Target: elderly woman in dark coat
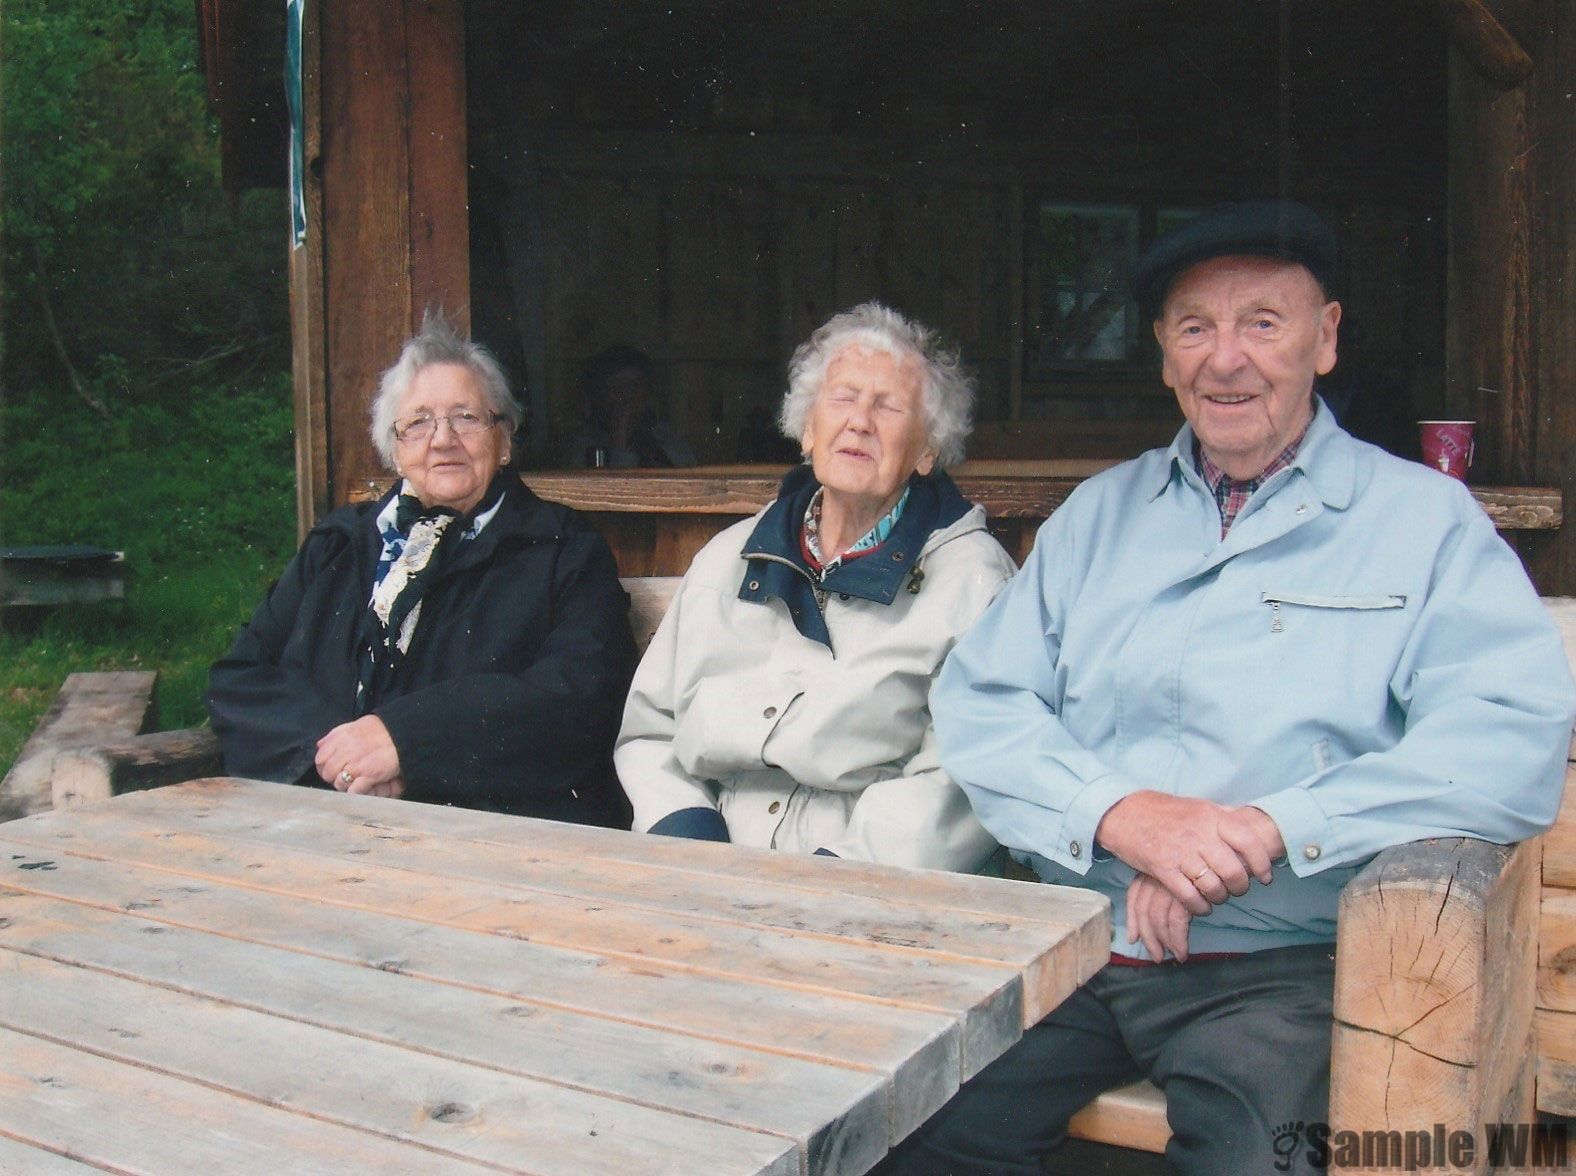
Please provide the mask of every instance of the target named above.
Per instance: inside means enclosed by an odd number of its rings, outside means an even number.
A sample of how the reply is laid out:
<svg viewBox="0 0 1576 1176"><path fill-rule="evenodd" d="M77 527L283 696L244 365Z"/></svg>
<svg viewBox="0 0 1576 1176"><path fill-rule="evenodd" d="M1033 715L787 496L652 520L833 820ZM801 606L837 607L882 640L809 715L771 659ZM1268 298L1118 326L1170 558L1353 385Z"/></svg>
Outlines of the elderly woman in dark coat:
<svg viewBox="0 0 1576 1176"><path fill-rule="evenodd" d="M605 542L569 509L539 499L505 468L521 410L488 351L458 337L440 317L431 317L384 376L372 412L372 438L400 484L380 501L344 507L319 522L227 654L211 670L207 702L228 772L241 776L587 823L627 826L627 810L611 771L610 752L635 657L624 595Z"/></svg>

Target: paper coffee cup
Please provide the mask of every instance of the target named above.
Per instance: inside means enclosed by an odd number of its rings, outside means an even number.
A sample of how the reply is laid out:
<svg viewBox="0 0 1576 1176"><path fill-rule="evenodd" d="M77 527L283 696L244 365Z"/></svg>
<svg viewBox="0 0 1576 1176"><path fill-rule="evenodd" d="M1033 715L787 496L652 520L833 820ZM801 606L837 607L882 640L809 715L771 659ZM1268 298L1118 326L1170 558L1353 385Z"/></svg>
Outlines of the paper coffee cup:
<svg viewBox="0 0 1576 1176"><path fill-rule="evenodd" d="M1450 420L1425 420L1419 422L1422 452L1424 463L1450 476L1464 481L1474 456L1474 421Z"/></svg>

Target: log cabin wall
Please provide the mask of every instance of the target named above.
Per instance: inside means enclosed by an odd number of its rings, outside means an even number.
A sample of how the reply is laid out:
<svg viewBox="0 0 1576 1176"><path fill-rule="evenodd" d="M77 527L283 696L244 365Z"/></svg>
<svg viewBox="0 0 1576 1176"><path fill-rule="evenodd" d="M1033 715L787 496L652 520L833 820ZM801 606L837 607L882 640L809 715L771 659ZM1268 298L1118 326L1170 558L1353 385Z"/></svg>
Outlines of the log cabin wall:
<svg viewBox="0 0 1576 1176"><path fill-rule="evenodd" d="M731 0L700 0L655 8L596 0L406 0L306 5L308 244L291 257L302 525L367 488L377 471L363 428L374 381L428 303L441 303L500 351L533 402L537 464L554 464L576 412L573 377L586 356L614 341L646 347L676 416L706 459L736 457L743 424L775 405L788 351L822 315L868 294L886 298L953 334L982 375L981 418L1001 457L1118 455L1135 449L1134 420L1152 433L1171 409L1148 361L1125 370L1045 370L1038 357L1040 203L1133 203L1146 238L1165 209L1278 191L1307 198L1336 224L1345 246L1339 292L1347 308L1337 380L1356 381L1402 427L1418 415L1475 413L1483 423L1478 483L1516 479L1576 491L1576 249L1575 0L1416 0L1411 5L1068 2L976 8L925 0L892 11L869 0L808 0L783 13ZM200 5L211 85L246 94L246 74L277 78L277 58L225 50L237 21L210 19L220 0ZM1517 544L1544 593L1576 590L1576 537L1555 531ZM1085 449L1057 450L1080 419Z"/></svg>
<svg viewBox="0 0 1576 1176"><path fill-rule="evenodd" d="M1345 245L1339 289L1354 328L1336 378L1359 382L1394 447L1410 443L1409 422L1444 410L1445 38L1441 24L1411 7L1348 3L1245 5L1230 19L1216 5L1086 2L960 10L957 4L819 0L791 7L719 2L647 7L602 0L566 0L530 6L475 0L466 6L475 332L498 350L532 404L534 464L559 465L578 420L577 374L587 357L612 344L633 344L652 355L668 413L707 463L757 456L749 439L774 413L789 352L828 314L868 297L882 298L951 335L980 376L979 416L1002 456L1025 457L990 422L1038 421L1024 445L1059 445L1061 433L1095 433L1091 448L1038 453L1042 456L1131 455L1178 419L1150 350L1114 367L1048 365L1039 351L1042 283L1039 210L1043 203L1133 205L1143 240L1166 212L1249 195L1296 194L1334 221Z"/></svg>

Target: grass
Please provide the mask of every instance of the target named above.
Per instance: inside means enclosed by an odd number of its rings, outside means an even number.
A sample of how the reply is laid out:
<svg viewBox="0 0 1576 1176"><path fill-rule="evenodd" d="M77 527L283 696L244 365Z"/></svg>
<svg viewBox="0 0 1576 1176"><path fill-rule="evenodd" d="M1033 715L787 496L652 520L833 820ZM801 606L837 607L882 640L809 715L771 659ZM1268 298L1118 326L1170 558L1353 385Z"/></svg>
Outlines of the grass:
<svg viewBox="0 0 1576 1176"><path fill-rule="evenodd" d="M226 648L289 557L295 538L288 376L273 376L243 395L225 387L196 391L179 407L126 404L109 430L81 417L6 405L7 471L0 498L6 545L89 542L127 551L127 601L87 606L62 606L38 617L8 615L0 632L0 774L6 772L69 672L148 668L160 672L158 727L168 729L196 725L206 717L201 699L208 667Z"/></svg>
<svg viewBox="0 0 1576 1176"><path fill-rule="evenodd" d="M236 555L155 578L136 579L129 585L127 602L55 609L46 616L10 622L0 636L0 774L7 770L69 672L90 670L153 669L160 673L158 726L168 729L195 725L206 718L201 699L209 664L229 646L238 625L248 617L279 568L249 555Z"/></svg>

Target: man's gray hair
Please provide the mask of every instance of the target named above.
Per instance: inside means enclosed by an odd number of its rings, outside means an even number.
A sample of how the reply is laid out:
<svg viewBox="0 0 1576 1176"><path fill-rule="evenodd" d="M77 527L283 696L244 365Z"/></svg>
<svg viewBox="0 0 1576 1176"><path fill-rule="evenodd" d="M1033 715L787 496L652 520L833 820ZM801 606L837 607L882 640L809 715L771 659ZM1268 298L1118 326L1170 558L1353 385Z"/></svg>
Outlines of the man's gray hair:
<svg viewBox="0 0 1576 1176"><path fill-rule="evenodd" d="M371 408L371 438L388 469L393 472L397 466L394 427L401 403L416 377L425 368L434 364L459 364L471 371L489 408L507 422L511 434L518 428L523 415L522 406L512 394L500 365L486 347L461 337L440 310L429 309L424 315L420 331L405 344L397 361L381 375L378 392Z"/></svg>
<svg viewBox="0 0 1576 1176"><path fill-rule="evenodd" d="M882 351L900 362L914 360L921 372L921 397L928 445L935 451L938 463L945 468L962 460L965 442L971 430L975 384L956 352L944 348L934 331L873 300L834 315L795 350L789 365L789 387L780 407L779 424L783 434L796 443L802 440L809 411L822 388L828 366L841 350L853 346Z"/></svg>

